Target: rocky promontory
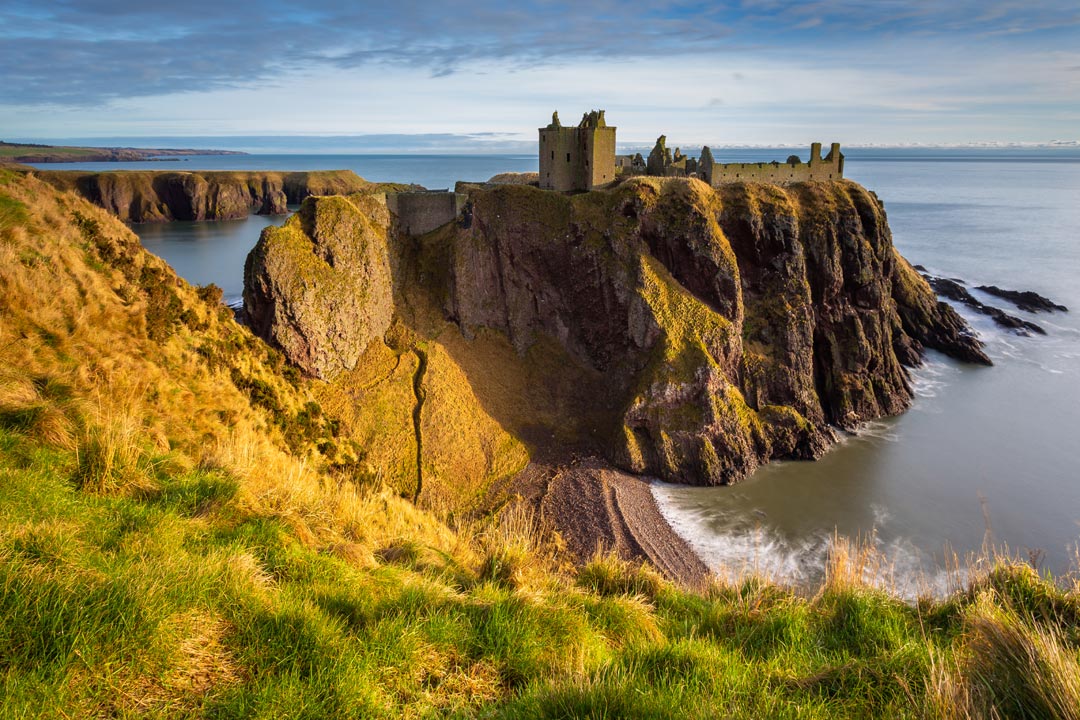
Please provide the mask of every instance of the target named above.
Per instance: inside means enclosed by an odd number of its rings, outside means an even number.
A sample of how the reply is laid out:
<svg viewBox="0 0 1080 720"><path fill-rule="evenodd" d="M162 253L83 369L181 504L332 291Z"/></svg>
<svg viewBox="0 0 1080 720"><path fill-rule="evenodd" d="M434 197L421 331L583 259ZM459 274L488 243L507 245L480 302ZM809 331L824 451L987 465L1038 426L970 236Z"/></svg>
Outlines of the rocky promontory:
<svg viewBox="0 0 1080 720"><path fill-rule="evenodd" d="M344 195L368 190L376 185L363 180L350 170L302 172L233 171L193 172L145 171L82 172L78 171L39 171L37 175L61 190L72 190L127 222L164 222L174 220L218 220L243 218L254 212L267 215L286 214L288 204L298 204L308 196Z"/></svg>
<svg viewBox="0 0 1080 720"><path fill-rule="evenodd" d="M905 365L917 365L926 346L970 362L990 364L964 322L895 251L882 204L874 194L848 181L777 186L738 183L714 189L696 180L635 178L613 188L571 196L515 185L472 189L464 218L418 238L402 234L375 195L311 199L284 231L268 229L248 260L244 300L255 329L306 371L351 390L346 425L372 439L414 436L415 458L383 448L380 453L405 492L431 491L434 476L450 504L463 486L471 498L514 485L512 478L526 457L594 456L626 471L694 485L737 482L770 458L816 458L830 445L836 428L854 429L863 421L904 411L913 397ZM452 460L445 451L448 434L469 438ZM389 287L377 261L384 251L389 262ZM393 402L412 403L412 421Z"/></svg>

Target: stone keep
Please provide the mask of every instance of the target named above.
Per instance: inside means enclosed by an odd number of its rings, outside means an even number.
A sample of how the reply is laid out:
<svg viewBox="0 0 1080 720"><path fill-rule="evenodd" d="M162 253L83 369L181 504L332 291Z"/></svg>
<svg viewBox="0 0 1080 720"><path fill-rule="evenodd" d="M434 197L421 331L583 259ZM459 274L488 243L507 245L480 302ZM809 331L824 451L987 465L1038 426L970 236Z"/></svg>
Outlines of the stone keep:
<svg viewBox="0 0 1080 720"><path fill-rule="evenodd" d="M539 128L539 180L541 188L559 191L585 191L610 182L615 179L615 146L616 128L607 126L602 110L585 113L578 127L565 127L561 125L557 112L553 114L552 123L545 128Z"/></svg>

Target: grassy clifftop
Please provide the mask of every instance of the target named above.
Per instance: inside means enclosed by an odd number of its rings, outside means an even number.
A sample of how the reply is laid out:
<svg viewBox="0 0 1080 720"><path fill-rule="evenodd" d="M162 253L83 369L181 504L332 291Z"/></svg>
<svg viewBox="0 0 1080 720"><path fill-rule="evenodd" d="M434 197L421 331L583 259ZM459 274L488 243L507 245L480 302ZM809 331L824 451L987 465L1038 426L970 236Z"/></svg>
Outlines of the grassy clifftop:
<svg viewBox="0 0 1080 720"><path fill-rule="evenodd" d="M807 598L758 579L682 590L643 568L601 556L579 570L565 566L557 546L527 513L515 509L451 526L380 486L365 470L365 446L336 424L372 422L370 412L347 402L354 418L319 400L328 388L290 373L278 356L231 319L211 288L192 288L140 248L137 239L112 216L31 176L0 170L0 717L638 717L642 718L773 717L1075 717L1080 703L1080 589L1061 590L1022 565L1001 565L976 575L950 598L910 605L861 583L863 562L837 546L826 585ZM429 392L455 392L461 381L434 346L425 345L429 373L445 375ZM358 369L394 368L394 351L414 341L399 327L383 351ZM471 418L468 412L429 420L450 436ZM408 353L397 370L407 383L420 358ZM514 350L492 341L489 358ZM445 353L459 353L448 335Z"/></svg>
<svg viewBox="0 0 1080 720"><path fill-rule="evenodd" d="M10 143L0 141L0 162L8 161L26 163L139 161L165 157L173 157L191 155L237 155L242 153L231 151L211 150L131 148L62 146Z"/></svg>

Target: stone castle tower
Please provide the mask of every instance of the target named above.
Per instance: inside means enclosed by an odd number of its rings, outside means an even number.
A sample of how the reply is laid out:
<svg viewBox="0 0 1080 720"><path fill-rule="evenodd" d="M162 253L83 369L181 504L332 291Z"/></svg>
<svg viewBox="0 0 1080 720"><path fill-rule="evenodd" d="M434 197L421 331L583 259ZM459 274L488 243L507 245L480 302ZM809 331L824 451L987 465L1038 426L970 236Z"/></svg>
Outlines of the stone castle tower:
<svg viewBox="0 0 1080 720"><path fill-rule="evenodd" d="M584 191L611 182L615 177L615 146L616 128L607 126L602 110L585 113L578 127L565 127L561 125L557 112L553 114L552 123L539 130L539 179L541 188L559 191Z"/></svg>

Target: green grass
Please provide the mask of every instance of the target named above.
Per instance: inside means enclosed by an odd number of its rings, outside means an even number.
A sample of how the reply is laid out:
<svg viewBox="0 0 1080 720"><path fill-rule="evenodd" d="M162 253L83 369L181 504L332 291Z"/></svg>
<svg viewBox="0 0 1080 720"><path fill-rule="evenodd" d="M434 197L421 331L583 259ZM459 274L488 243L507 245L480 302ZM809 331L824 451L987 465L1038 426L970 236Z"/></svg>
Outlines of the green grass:
<svg viewBox="0 0 1080 720"><path fill-rule="evenodd" d="M839 552L830 564L829 583L810 598L758 579L689 591L675 586L647 567L600 555L581 568L566 567L536 518L518 505L450 528L396 496L356 480L365 452L380 449L376 441L325 465L314 451L339 435L330 415L285 377L281 358L231 325L212 288L201 293L144 269L149 258L133 254L138 240L83 203L76 216L33 177L4 186L10 212L29 214L0 232L4 285L0 369L0 717L212 717L853 718L1073 717L1080 706L1080 590L1063 590L1025 565L1003 562L948 598L911 605L862 583L859 553ZM165 338L150 342L149 289L158 285L183 301L177 307L163 291L156 313ZM429 400L441 389L434 353L425 382ZM477 432L464 413L439 424ZM464 445L449 434L445 445L460 455ZM463 384L447 373L441 385Z"/></svg>
<svg viewBox="0 0 1080 720"><path fill-rule="evenodd" d="M1010 692L1013 711L1051 707L1062 698L1029 681L1052 660L1065 685L1077 659L1076 598L1028 572L1001 570L967 594L915 607L865 587L826 589L810 600L759 580L692 593L675 588L647 569L600 556L578 573L575 586L550 576L546 585L520 588L508 575L471 568L414 543L388 550L376 567L364 569L299 542L282 522L241 511L236 481L220 471L186 470L159 472L150 486L120 496L79 490L76 453L37 444L17 429L3 427L0 438L0 716L383 717L487 714L506 718L935 717L934 663L951 663ZM1034 656L1024 650L1036 629L1044 643ZM981 655L963 649L970 632ZM150 468L168 468L161 458L148 459Z"/></svg>
<svg viewBox="0 0 1080 720"><path fill-rule="evenodd" d="M90 148L67 146L44 146L46 147L8 144L0 144L0 158L15 158L30 155L40 156L44 155L61 158L72 161L76 161L83 158L90 158L100 156L103 151L98 148Z"/></svg>

